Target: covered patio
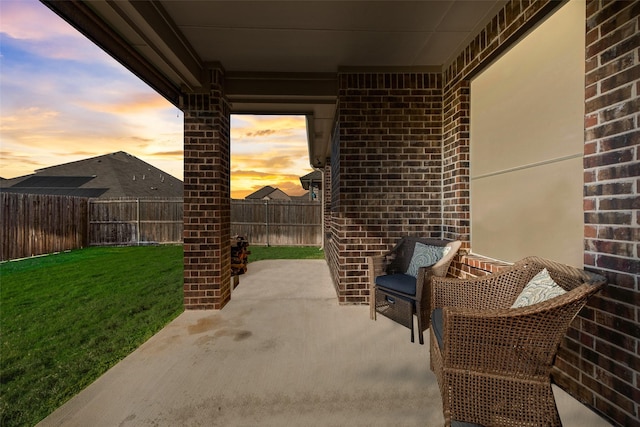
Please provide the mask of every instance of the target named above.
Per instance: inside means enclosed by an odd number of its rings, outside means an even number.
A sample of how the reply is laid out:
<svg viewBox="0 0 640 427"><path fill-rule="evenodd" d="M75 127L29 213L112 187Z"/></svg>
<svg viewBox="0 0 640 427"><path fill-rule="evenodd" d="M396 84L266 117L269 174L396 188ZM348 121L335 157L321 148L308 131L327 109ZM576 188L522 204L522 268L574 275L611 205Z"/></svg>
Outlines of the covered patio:
<svg viewBox="0 0 640 427"><path fill-rule="evenodd" d="M275 260L251 263L227 307L220 311L186 311L142 346L79 394L42 421L38 426L139 426L143 425L186 426L406 426L436 427L443 424L442 409L437 381L429 369L428 341L424 346L411 343L407 329L381 316L376 322L369 320L367 306L339 306L327 265L321 260ZM604 427L610 425L557 387L555 392L560 415L565 427Z"/></svg>
<svg viewBox="0 0 640 427"><path fill-rule="evenodd" d="M483 276L528 255L543 256L606 276L608 285L588 302L568 331L556 359L553 378L560 387L616 425L640 427L639 353L640 277L638 190L640 133L638 119L640 1L516 0L238 2L234 1L42 1L184 112L184 289L185 321L230 316L236 306L230 276L230 114L304 114L307 118L309 164L323 175L324 248L331 284L343 312L321 326L337 334L352 327L350 315L371 302L366 257L384 253L403 235L463 241L462 248L449 273L457 277ZM226 386L241 386L241 372ZM189 360L179 367L188 378ZM226 358L214 368L226 371ZM358 329L362 335L371 332L369 325ZM373 345L366 335L353 338ZM523 46L534 46L514 58ZM340 346L351 348L348 338ZM232 343L251 343L249 338ZM212 381L209 388L223 387Z"/></svg>

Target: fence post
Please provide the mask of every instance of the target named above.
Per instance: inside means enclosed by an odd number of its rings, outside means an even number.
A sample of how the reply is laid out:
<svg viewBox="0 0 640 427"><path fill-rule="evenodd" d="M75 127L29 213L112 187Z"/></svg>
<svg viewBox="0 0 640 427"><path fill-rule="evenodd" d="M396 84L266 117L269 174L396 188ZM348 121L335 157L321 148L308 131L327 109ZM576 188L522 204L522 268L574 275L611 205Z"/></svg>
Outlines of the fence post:
<svg viewBox="0 0 640 427"><path fill-rule="evenodd" d="M137 219L136 217L137 226L136 241L137 245L140 245L140 225L141 227L140 218L140 200L138 197L136 200L136 211Z"/></svg>
<svg viewBox="0 0 640 427"><path fill-rule="evenodd" d="M266 246L268 247L270 246L269 233L269 229L268 210L268 205L269 207L268 199L266 199L265 202L265 215L266 235Z"/></svg>
<svg viewBox="0 0 640 427"><path fill-rule="evenodd" d="M86 240L87 238L86 247L90 246L91 242L91 228L92 230L91 223L91 212L93 200L92 198L88 198L87 201L87 205L86 226Z"/></svg>

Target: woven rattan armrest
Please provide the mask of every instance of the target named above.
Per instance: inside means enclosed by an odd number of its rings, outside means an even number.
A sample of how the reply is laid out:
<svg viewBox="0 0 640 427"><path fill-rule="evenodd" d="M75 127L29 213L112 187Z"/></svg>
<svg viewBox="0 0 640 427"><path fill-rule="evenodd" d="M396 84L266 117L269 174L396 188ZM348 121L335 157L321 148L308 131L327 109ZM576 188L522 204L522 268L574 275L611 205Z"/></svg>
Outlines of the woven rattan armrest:
<svg viewBox="0 0 640 427"><path fill-rule="evenodd" d="M495 280L463 280L435 277L431 279L431 300L432 308L451 307L457 307L471 309L484 310L502 307L506 305L505 300L513 301L518 293L511 291L507 291L507 295L499 294L498 290L500 287L495 286Z"/></svg>
<svg viewBox="0 0 640 427"><path fill-rule="evenodd" d="M384 274L386 270L388 264L387 260L386 255L382 255L378 256L371 256L367 258L369 270L375 277Z"/></svg>
<svg viewBox="0 0 640 427"><path fill-rule="evenodd" d="M449 252L434 264L430 268L432 275L438 277L446 277L451 263L461 246L461 241L449 241L445 246L450 248Z"/></svg>

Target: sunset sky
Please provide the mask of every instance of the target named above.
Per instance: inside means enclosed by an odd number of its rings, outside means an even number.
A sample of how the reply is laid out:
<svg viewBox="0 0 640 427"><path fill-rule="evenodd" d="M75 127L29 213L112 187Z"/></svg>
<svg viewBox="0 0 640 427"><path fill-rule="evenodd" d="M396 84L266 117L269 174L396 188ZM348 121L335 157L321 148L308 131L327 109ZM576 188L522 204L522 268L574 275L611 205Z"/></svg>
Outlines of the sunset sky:
<svg viewBox="0 0 640 427"><path fill-rule="evenodd" d="M42 168L118 151L125 151L183 180L183 113L171 104L37 0L0 0L0 177L9 178L25 175ZM277 187L291 195L304 193L298 178L312 171L309 165L304 117L234 115L231 119L231 189L233 198L242 198L266 185Z"/></svg>

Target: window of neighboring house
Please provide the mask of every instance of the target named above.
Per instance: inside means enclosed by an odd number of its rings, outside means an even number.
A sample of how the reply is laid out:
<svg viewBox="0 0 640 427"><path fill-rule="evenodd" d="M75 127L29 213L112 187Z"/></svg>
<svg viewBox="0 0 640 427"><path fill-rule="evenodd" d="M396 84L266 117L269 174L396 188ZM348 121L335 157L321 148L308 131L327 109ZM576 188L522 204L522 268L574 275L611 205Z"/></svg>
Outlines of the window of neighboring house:
<svg viewBox="0 0 640 427"><path fill-rule="evenodd" d="M585 45L585 2L572 0L565 4L471 81L470 157L471 231L471 249L473 253L504 261L512 262L529 255L537 255L575 266L583 266L583 180Z"/></svg>

